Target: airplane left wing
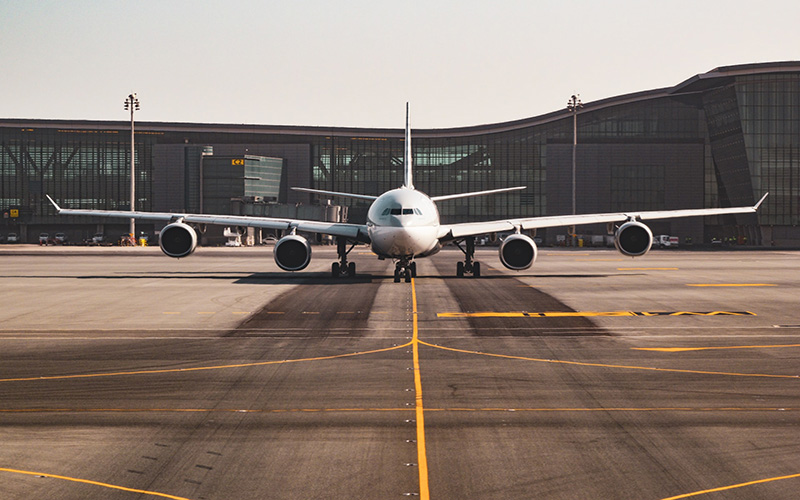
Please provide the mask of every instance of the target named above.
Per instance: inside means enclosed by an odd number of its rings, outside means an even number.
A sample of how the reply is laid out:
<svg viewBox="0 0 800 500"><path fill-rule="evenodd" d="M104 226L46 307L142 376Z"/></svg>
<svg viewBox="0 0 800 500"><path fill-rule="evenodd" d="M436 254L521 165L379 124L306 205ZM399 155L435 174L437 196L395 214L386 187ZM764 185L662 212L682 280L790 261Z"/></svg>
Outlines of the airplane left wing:
<svg viewBox="0 0 800 500"><path fill-rule="evenodd" d="M368 243L369 239L366 225L279 218L223 215L179 213L115 211L76 209L68 209L62 208L47 194L48 199L55 208L59 215L74 215L143 220L148 221L172 222L179 221L189 224L206 224L228 226L252 227L290 231L294 229L306 232L325 234L343 237Z"/></svg>
<svg viewBox="0 0 800 500"><path fill-rule="evenodd" d="M768 192L753 206L722 208L627 212L549 216L468 223L460 223L440 226L439 239L444 242L465 237L498 232L520 230L602 223L624 222L631 220L639 221L674 218L735 214L755 213L768 195Z"/></svg>

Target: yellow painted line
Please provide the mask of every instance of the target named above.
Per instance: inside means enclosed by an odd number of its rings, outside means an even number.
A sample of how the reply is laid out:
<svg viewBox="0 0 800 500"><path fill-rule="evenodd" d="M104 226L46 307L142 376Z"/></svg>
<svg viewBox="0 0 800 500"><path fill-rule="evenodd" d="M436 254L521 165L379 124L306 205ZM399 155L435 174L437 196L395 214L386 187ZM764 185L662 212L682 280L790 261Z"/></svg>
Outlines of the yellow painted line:
<svg viewBox="0 0 800 500"><path fill-rule="evenodd" d="M712 350L735 349L760 349L779 348L800 347L800 344L792 344L788 345L764 345L742 346L728 346L706 347L674 347L652 348L631 348L635 350L665 352L680 352L691 351Z"/></svg>
<svg viewBox="0 0 800 500"><path fill-rule="evenodd" d="M321 313L317 311L303 311L302 314L307 315L318 315Z"/></svg>
<svg viewBox="0 0 800 500"><path fill-rule="evenodd" d="M342 314L342 315L346 314L350 315L351 314L357 314L356 312L350 311L340 311L336 313L338 314Z"/></svg>
<svg viewBox="0 0 800 500"><path fill-rule="evenodd" d="M592 254L588 253L579 253L563 252L561 253L548 253L545 255L550 256L567 256L571 257L578 256L589 256Z"/></svg>
<svg viewBox="0 0 800 500"><path fill-rule="evenodd" d="M186 498L155 492L124 487L95 481L64 476L46 473L20 470L5 468L0 468L0 471L19 474L44 477L98 486L106 488L147 495L176 500L190 500Z"/></svg>
<svg viewBox="0 0 800 500"><path fill-rule="evenodd" d="M276 315L285 314L285 312L281 311L268 311L267 314L272 314Z"/></svg>
<svg viewBox="0 0 800 500"><path fill-rule="evenodd" d="M676 267L621 267L616 270L623 271L636 271L634 270L643 271L647 271L656 270L665 271L680 270Z"/></svg>
<svg viewBox="0 0 800 500"><path fill-rule="evenodd" d="M328 360L351 357L390 351L408 347L413 343L411 341L401 345L380 349L320 357L259 362L228 365L172 369L116 372L71 375L0 379L0 383L5 382L37 381L48 380L55 380L123 376L190 372L241 368L304 362Z"/></svg>
<svg viewBox="0 0 800 500"><path fill-rule="evenodd" d="M442 318L517 318L521 317L534 318L577 317L645 317L668 316L757 316L751 311L708 311L704 312L682 311L588 311L577 311L527 312L521 311L501 312L489 312L447 312L437 313L437 317Z"/></svg>
<svg viewBox="0 0 800 500"><path fill-rule="evenodd" d="M242 315L246 315L250 314L250 312L244 311L233 311L232 314Z"/></svg>
<svg viewBox="0 0 800 500"><path fill-rule="evenodd" d="M733 283L728 284L688 284L685 286L700 287L774 287L779 285L774 284L754 283L738 283L740 284Z"/></svg>
<svg viewBox="0 0 800 500"><path fill-rule="evenodd" d="M423 405L421 376L419 360L419 337L417 299L415 287L415 277L411 279L412 296L413 318L413 335L412 339L413 353L413 361L415 385L415 396L417 448L420 490L419 492L421 500L429 500L430 498L428 479L428 469L424 425L424 409Z"/></svg>
<svg viewBox="0 0 800 500"><path fill-rule="evenodd" d="M438 345L428 343L423 341L419 341L420 343L431 347L448 351L493 357L557 364L592 367L633 370L695 374L746 377L770 378L793 379L800 379L800 375L761 374L755 373L720 372L696 370L663 368L608 364L546 359L525 357L459 349Z"/></svg>
<svg viewBox="0 0 800 500"><path fill-rule="evenodd" d="M214 312L206 311L202 311L197 313L199 315L210 315L217 314Z"/></svg>
<svg viewBox="0 0 800 500"><path fill-rule="evenodd" d="M180 312L170 312L166 311L162 313L165 315L179 315L182 313Z"/></svg>
<svg viewBox="0 0 800 500"><path fill-rule="evenodd" d="M800 474L795 474L791 475L781 476L758 480L742 483L710 489L674 496L662 499L663 500L675 500L697 496L717 492L740 488L748 486L781 480L796 478L800 478Z"/></svg>
<svg viewBox="0 0 800 500"><path fill-rule="evenodd" d="M625 260L626 259L619 258L616 258L612 259L576 259L576 261L585 262L616 262Z"/></svg>

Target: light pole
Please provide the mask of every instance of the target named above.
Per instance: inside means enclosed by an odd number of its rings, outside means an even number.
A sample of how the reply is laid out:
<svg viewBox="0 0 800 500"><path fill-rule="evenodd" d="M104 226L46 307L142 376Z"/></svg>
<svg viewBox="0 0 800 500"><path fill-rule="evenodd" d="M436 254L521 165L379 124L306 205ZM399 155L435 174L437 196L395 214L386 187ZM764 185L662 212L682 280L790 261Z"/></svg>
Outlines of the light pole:
<svg viewBox="0 0 800 500"><path fill-rule="evenodd" d="M577 140L577 116L579 111L583 106L579 94L575 95L572 95L567 104L567 108L573 115L573 138L572 161L572 214L576 215L576 162Z"/></svg>
<svg viewBox="0 0 800 500"><path fill-rule="evenodd" d="M127 98L124 104L125 110L130 110L131 122L131 147L130 170L130 208L131 212L135 212L135 161L134 138L134 111L140 110L140 105L136 93L132 93ZM136 241L135 230L135 219L131 217L129 229L130 237L134 240L134 246Z"/></svg>

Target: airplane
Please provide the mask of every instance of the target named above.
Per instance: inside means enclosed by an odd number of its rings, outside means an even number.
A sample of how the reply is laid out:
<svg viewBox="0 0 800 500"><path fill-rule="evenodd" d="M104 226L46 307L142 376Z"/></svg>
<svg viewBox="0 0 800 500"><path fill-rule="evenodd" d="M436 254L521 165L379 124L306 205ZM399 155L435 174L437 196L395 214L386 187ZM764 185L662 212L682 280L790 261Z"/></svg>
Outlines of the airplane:
<svg viewBox="0 0 800 500"><path fill-rule="evenodd" d="M58 214L131 219L168 223L160 232L160 248L168 257L183 258L194 252L198 242L196 226L216 225L263 228L283 231L285 235L276 242L273 252L276 264L285 271L301 271L309 265L312 252L310 242L296 231L336 236L338 260L331 265L332 277L356 276L355 262L348 262L348 254L359 243L368 244L380 260L391 259L395 262L394 282L409 281L416 275L416 259L435 255L445 244L454 243L464 254L464 260L457 263L456 276L481 277L481 265L474 258L476 236L511 232L499 246L500 262L508 269L520 271L530 268L537 258L538 249L533 239L525 232L543 228L605 223L614 231L616 248L621 254L632 257L644 256L652 247L653 235L644 220L731 214L755 213L769 193L764 195L754 206L722 208L627 212L511 218L491 221L441 224L436 202L454 199L488 195L526 189L522 186L430 197L414 187L409 110L407 102L404 156L404 178L401 186L377 196L294 187L298 191L337 197L346 197L371 201L365 224L358 224L247 216L70 209L60 207L50 196L46 195Z"/></svg>

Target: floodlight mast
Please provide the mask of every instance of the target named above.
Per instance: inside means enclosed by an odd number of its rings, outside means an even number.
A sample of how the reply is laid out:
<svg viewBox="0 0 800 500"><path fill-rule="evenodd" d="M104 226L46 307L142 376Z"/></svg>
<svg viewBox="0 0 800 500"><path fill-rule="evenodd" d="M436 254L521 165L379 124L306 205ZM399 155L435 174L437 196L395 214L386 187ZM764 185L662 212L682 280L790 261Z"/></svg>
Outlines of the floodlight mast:
<svg viewBox="0 0 800 500"><path fill-rule="evenodd" d="M135 160L134 137L134 111L140 110L140 104L136 93L131 93L126 99L124 104L125 110L130 110L131 122L131 136L130 181L130 211L135 212ZM129 235L133 240L135 245L135 218L130 218Z"/></svg>
<svg viewBox="0 0 800 500"><path fill-rule="evenodd" d="M583 106L583 105L580 99L580 94L576 94L571 96L571 97L567 104L567 108L573 115L573 138L572 161L572 214L576 215L576 161L577 139L577 116L579 111Z"/></svg>

